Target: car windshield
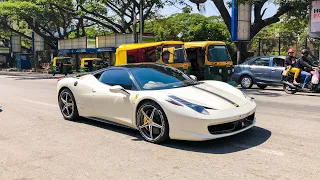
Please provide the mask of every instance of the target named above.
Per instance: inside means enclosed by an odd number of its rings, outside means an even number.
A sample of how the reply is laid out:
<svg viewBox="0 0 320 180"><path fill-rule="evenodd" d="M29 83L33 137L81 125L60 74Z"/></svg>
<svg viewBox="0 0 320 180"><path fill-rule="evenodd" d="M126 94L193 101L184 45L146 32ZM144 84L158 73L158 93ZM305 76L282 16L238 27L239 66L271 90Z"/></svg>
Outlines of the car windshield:
<svg viewBox="0 0 320 180"><path fill-rule="evenodd" d="M208 60L212 62L216 62L229 61L231 60L229 53L226 46L224 45L210 45L208 48Z"/></svg>
<svg viewBox="0 0 320 180"><path fill-rule="evenodd" d="M154 90L167 89L183 87L194 85L198 84L199 83L195 81L190 78L179 70L168 66L169 67L163 66L154 66L150 67L146 66L144 67L142 66L138 68L131 68L130 70L133 76L142 90Z"/></svg>
<svg viewBox="0 0 320 180"><path fill-rule="evenodd" d="M72 62L71 58L66 58L62 60L64 64L72 64Z"/></svg>
<svg viewBox="0 0 320 180"><path fill-rule="evenodd" d="M92 63L96 65L101 65L102 63L102 61L100 60L93 60L93 62Z"/></svg>

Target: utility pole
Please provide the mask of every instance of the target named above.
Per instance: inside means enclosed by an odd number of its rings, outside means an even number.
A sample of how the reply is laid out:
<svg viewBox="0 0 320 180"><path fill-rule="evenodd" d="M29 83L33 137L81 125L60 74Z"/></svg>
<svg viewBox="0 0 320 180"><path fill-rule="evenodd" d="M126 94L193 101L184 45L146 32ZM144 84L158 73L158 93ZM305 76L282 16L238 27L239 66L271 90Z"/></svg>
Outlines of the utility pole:
<svg viewBox="0 0 320 180"><path fill-rule="evenodd" d="M142 42L143 28L143 21L144 23L143 16L143 8L144 0L140 0L140 44Z"/></svg>
<svg viewBox="0 0 320 180"><path fill-rule="evenodd" d="M33 53L34 65L35 71L37 71L37 56L36 47L35 43L36 45L35 38L35 32L33 29L32 36L32 49ZM33 17L33 26L36 27L35 17L34 19Z"/></svg>

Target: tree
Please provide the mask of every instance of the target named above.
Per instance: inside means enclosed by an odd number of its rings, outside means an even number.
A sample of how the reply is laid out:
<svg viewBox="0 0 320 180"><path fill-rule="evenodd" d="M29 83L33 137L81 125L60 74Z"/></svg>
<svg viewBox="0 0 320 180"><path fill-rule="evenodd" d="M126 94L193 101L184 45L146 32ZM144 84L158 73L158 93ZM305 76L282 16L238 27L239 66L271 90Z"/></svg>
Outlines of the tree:
<svg viewBox="0 0 320 180"><path fill-rule="evenodd" d="M231 38L226 26L221 17L219 16L206 17L200 14L182 13L178 13L172 15L167 18L161 18L146 22L146 32L154 33L156 41L171 40L180 40L185 42L192 41L205 41L210 40L223 41L227 43L229 51L232 53L234 48L233 47L233 43L230 42Z"/></svg>
<svg viewBox="0 0 320 180"><path fill-rule="evenodd" d="M262 9L264 4L268 2L268 0L238 0L239 3L243 3L248 2L252 4L254 11L254 21L251 26L250 40L251 39L256 36L263 28L280 21L281 16L286 15L289 17L307 18L309 7L309 0L303 1L291 1L275 0L274 3L280 6L277 11L271 18L262 19L267 9ZM228 5L230 8L230 0L226 5L223 0L211 0L215 5L219 11L230 33L231 33L231 17L228 11ZM243 48L239 50L246 56L247 54L247 50L246 46L242 46ZM207 0L200 1L194 0L189 0L192 2L197 4L206 2Z"/></svg>
<svg viewBox="0 0 320 180"><path fill-rule="evenodd" d="M30 28L32 30L42 37L43 37L47 45L48 45L52 48L56 48L56 40L61 39L68 36L67 28L70 24L72 17L72 15L62 11L55 9L51 4L46 1L42 0L33 0L29 1L15 0L9 0L4 2L0 2L0 29L12 32L15 34L21 35L23 38L31 40L31 33ZM65 6L72 6L72 0L57 0L56 3L62 4ZM59 33L55 37L55 32ZM60 31L62 27L63 31Z"/></svg>
<svg viewBox="0 0 320 180"><path fill-rule="evenodd" d="M153 20L146 23L146 30L155 34L157 41L168 40L196 41L215 40L230 41L230 36L225 25L222 20L221 17L217 16L210 17L206 17L200 14L181 13L177 13L172 15L167 18L162 18ZM214 31L211 30L214 29Z"/></svg>

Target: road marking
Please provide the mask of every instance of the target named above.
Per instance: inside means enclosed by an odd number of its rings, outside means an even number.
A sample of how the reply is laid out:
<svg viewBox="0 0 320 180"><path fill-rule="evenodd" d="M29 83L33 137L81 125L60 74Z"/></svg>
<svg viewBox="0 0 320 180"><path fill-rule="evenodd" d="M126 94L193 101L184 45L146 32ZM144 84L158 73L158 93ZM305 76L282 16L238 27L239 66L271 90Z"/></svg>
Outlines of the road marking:
<svg viewBox="0 0 320 180"><path fill-rule="evenodd" d="M284 156L285 154L285 153L278 151L264 148L260 148L243 145L237 144L234 146L237 146L241 148L250 149L258 151L265 153L274 155L279 156Z"/></svg>
<svg viewBox="0 0 320 180"><path fill-rule="evenodd" d="M22 100L33 103L38 104L44 105L52 107L56 107L59 105L55 104L52 104L40 102L27 99L20 99Z"/></svg>

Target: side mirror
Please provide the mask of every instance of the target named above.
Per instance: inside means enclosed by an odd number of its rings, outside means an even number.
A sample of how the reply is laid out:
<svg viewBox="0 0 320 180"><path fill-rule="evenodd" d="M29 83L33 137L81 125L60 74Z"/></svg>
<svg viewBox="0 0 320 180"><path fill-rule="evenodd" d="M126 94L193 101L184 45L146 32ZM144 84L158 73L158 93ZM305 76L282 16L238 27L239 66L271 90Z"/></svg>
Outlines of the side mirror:
<svg viewBox="0 0 320 180"><path fill-rule="evenodd" d="M196 81L197 81L197 77L193 75L190 75L190 78Z"/></svg>
<svg viewBox="0 0 320 180"><path fill-rule="evenodd" d="M121 93L127 95L127 96L131 94L123 88L123 87L119 85L115 85L116 86L112 86L110 89L111 92L116 93Z"/></svg>

